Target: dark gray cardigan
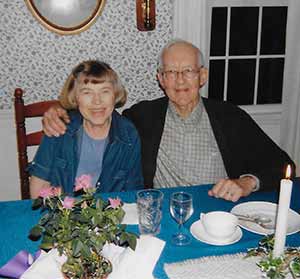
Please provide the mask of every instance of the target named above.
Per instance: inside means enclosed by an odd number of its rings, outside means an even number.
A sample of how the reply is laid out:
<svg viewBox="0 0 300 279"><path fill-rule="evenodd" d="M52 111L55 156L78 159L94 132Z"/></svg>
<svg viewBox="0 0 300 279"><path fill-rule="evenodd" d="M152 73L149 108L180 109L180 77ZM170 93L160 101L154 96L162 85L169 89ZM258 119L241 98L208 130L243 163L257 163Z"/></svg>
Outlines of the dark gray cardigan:
<svg viewBox="0 0 300 279"><path fill-rule="evenodd" d="M248 114L238 107L226 102L222 102L205 98L201 98L205 107L218 145L222 156L227 173L230 178L237 178L242 174L252 174L260 179L260 190L268 190L278 188L280 179L284 176L285 165L291 164L294 171L295 165L286 153L277 146L262 130ZM153 188L153 180L156 169L156 160L163 130L168 103L168 97L164 97L154 100L141 102L124 111L123 115L130 119L136 127L139 133L141 139L142 153L142 163L145 187Z"/></svg>

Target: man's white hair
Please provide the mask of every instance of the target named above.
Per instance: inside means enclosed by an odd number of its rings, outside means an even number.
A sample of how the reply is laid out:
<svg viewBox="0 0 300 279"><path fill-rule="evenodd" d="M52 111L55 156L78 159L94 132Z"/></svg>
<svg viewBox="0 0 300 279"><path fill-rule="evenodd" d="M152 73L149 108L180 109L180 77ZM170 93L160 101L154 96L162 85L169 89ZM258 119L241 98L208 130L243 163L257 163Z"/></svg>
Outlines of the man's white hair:
<svg viewBox="0 0 300 279"><path fill-rule="evenodd" d="M189 46L190 46L196 50L197 52L198 57L198 61L199 67L204 66L204 58L202 53L200 49L193 44L189 42L182 39L176 38L171 40L162 48L162 49L159 55L158 62L158 68L160 71L163 67L163 56L167 50L171 48L173 46L179 44L183 44Z"/></svg>

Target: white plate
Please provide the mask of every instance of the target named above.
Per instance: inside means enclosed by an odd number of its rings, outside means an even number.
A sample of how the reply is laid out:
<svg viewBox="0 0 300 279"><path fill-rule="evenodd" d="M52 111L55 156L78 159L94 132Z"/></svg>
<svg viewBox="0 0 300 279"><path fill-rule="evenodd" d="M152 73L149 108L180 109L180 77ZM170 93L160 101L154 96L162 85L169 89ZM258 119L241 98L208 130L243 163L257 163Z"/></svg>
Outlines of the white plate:
<svg viewBox="0 0 300 279"><path fill-rule="evenodd" d="M191 225L190 230L190 231L194 238L195 238L200 241L208 244L221 246L222 245L227 245L232 244L240 240L242 236L242 231L238 226L236 231L229 239L223 240L219 240L215 239L211 236L207 234L202 224L201 220L198 220Z"/></svg>
<svg viewBox="0 0 300 279"><path fill-rule="evenodd" d="M231 213L236 214L246 215L253 216L260 216L269 218L273 221L267 224L273 224L275 228L277 209L277 204L269 202L263 202L260 201L256 202L248 202L240 204L232 208ZM288 222L287 235L289 235L298 232L300 229L300 215L296 212L290 209L288 215ZM274 233L274 229L267 229L263 228L259 225L249 221L239 220L239 225L245 229L255 233L263 235L270 234Z"/></svg>

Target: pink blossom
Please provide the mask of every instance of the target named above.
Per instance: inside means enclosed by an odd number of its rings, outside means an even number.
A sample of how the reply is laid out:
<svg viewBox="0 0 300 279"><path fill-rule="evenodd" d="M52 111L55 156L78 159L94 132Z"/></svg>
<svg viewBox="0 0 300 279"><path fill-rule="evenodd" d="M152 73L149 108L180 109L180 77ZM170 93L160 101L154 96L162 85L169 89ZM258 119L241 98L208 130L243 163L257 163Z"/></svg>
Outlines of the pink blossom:
<svg viewBox="0 0 300 279"><path fill-rule="evenodd" d="M109 202L110 202L110 206L114 209L120 206L121 204L121 200L118 198L113 199L115 198L108 198Z"/></svg>
<svg viewBox="0 0 300 279"><path fill-rule="evenodd" d="M39 193L39 197L45 198L49 197L50 199L50 197L59 196L61 193L61 187L45 187L41 189Z"/></svg>
<svg viewBox="0 0 300 279"><path fill-rule="evenodd" d="M61 187L52 187L52 192L53 196L60 196L62 191Z"/></svg>
<svg viewBox="0 0 300 279"><path fill-rule="evenodd" d="M83 189L92 188L92 187L91 183L92 179L91 175L86 175L84 174L76 178L75 185L75 191L77 191Z"/></svg>
<svg viewBox="0 0 300 279"><path fill-rule="evenodd" d="M64 199L64 201L62 203L64 208L68 209L72 209L72 208L74 205L76 199L68 196L67 195Z"/></svg>
<svg viewBox="0 0 300 279"><path fill-rule="evenodd" d="M51 197L53 196L52 187L46 187L42 188L39 192L39 197L40 197L44 198Z"/></svg>

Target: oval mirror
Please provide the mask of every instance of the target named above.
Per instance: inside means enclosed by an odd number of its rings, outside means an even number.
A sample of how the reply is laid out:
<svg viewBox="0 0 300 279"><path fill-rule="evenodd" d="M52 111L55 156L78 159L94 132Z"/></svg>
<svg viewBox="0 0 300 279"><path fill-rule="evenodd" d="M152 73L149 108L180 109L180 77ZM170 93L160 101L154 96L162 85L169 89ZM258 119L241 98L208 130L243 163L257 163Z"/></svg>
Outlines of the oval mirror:
<svg viewBox="0 0 300 279"><path fill-rule="evenodd" d="M101 12L104 6L105 0L25 0L28 7L34 16L48 29L57 33L65 35L78 33L83 31L87 29L90 25L94 23L97 17Z"/></svg>

